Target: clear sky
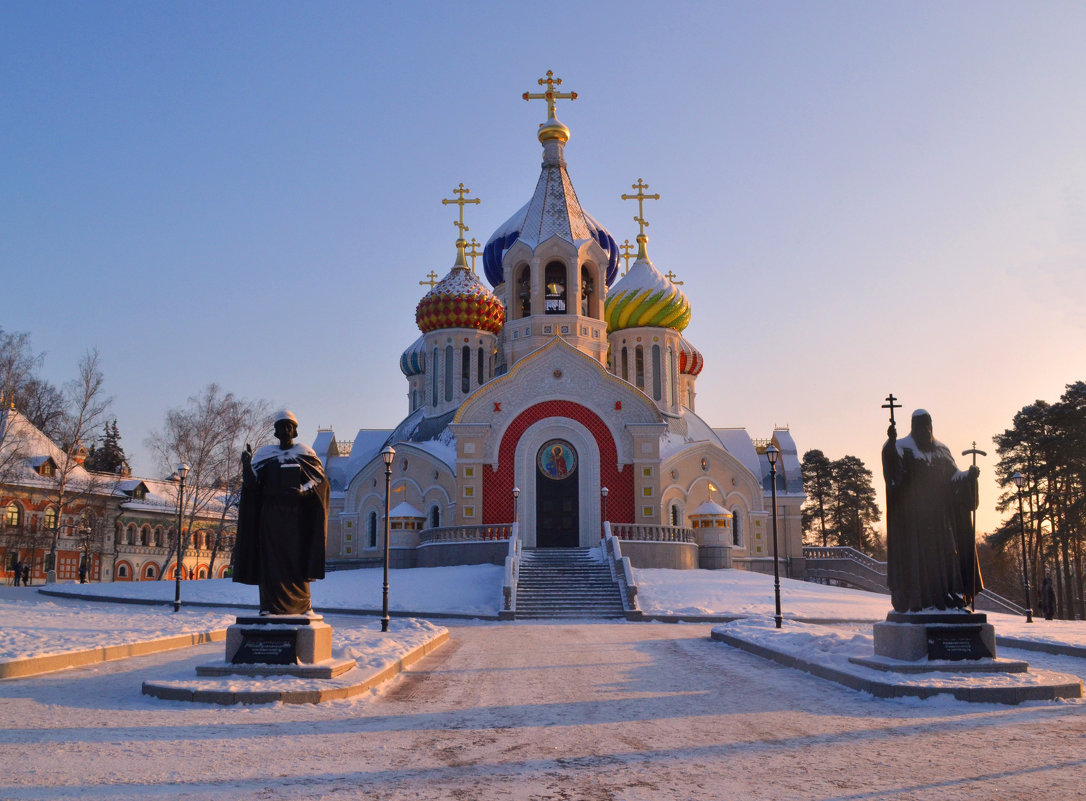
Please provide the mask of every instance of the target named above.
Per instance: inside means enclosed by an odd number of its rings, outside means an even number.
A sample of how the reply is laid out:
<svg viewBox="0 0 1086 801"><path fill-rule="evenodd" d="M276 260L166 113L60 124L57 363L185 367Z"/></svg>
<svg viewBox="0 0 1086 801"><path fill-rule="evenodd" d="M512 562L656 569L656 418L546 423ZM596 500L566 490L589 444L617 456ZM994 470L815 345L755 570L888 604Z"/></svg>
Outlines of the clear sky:
<svg viewBox="0 0 1086 801"><path fill-rule="evenodd" d="M51 381L67 381L87 347L99 347L121 434L137 473L157 472L142 442L172 408L213 381L240 395L293 408L308 442L322 425L348 440L362 427L392 427L407 413L406 386L397 357L417 336L413 312L430 269L444 276L455 259L455 208L440 204L463 181L483 203L466 211L470 234L482 242L530 197L542 152L534 134L546 107L520 98L550 68L579 99L559 105L559 118L573 130L566 154L579 199L619 242L636 236L635 206L619 199L639 177L663 198L646 206L653 263L678 275L694 309L686 337L705 354L696 411L715 427L745 427L756 438L788 424L800 449L863 458L880 490L887 393L932 412L936 435L958 454L975 440L983 450L981 530L996 524L992 439L1027 402L1057 399L1065 385L1086 375L1086 3L973 2L659 3L622 1L589 3L0 2L0 250L5 330L30 332Z"/></svg>

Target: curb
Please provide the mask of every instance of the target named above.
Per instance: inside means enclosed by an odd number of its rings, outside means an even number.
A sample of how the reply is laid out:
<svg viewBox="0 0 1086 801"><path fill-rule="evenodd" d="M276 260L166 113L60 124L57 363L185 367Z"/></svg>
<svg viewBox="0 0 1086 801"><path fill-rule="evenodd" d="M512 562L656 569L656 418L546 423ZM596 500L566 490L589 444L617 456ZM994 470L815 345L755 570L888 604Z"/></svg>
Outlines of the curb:
<svg viewBox="0 0 1086 801"><path fill-rule="evenodd" d="M225 641L227 629L218 629L213 631L197 632L153 640L104 646L83 650L30 657L0 662L0 679L28 677L70 668L78 667L183 648L206 643Z"/></svg>
<svg viewBox="0 0 1086 801"><path fill-rule="evenodd" d="M329 686L312 689L313 680L298 680L299 689L282 689L278 690L260 689L260 678L253 678L253 690L224 690L208 689L197 679L192 684L177 683L159 684L152 681L145 681L142 686L142 693L162 700L183 701L224 705L269 703L278 702L293 704L315 704L325 701L346 699L360 694L394 677L448 641L450 633L446 630L373 673L360 679L351 679L352 674L360 672L356 669L324 683Z"/></svg>
<svg viewBox="0 0 1086 801"><path fill-rule="evenodd" d="M836 682L852 689L867 692L876 697L885 698L910 697L926 698L940 694L949 694L961 701L1015 705L1025 701L1082 698L1082 683L1076 680L1043 685L1016 687L941 687L934 685L903 685L866 678L844 671L818 664L741 639L728 634L713 631L710 636L712 640L719 641L790 668L796 668L820 678Z"/></svg>

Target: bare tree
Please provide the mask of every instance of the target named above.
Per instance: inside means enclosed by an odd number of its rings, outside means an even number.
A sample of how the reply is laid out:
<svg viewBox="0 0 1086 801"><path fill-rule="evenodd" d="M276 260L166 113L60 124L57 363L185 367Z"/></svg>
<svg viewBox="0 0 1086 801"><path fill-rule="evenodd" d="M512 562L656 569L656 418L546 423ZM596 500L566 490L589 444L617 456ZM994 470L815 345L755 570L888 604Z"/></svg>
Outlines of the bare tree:
<svg viewBox="0 0 1086 801"><path fill-rule="evenodd" d="M249 401L238 398L212 382L198 395L190 397L184 407L167 411L164 429L153 434L145 441L166 471L171 473L182 463L189 465L183 496L177 502L189 531L193 530L197 518L217 514L219 522L214 542L212 567L240 487L240 453L246 441L252 441L261 429L268 430L269 404L265 401ZM177 557L177 536L172 541L159 578L167 573L166 566Z"/></svg>
<svg viewBox="0 0 1086 801"><path fill-rule="evenodd" d="M46 570L54 570L58 542L65 508L75 497L91 495L100 490L100 483L81 469L83 442L89 440L102 422L111 401L103 392L104 378L99 365L100 359L97 349L87 351L79 363L78 376L65 386L66 412L60 426L57 444L61 450L60 459L52 479L51 501L56 513Z"/></svg>

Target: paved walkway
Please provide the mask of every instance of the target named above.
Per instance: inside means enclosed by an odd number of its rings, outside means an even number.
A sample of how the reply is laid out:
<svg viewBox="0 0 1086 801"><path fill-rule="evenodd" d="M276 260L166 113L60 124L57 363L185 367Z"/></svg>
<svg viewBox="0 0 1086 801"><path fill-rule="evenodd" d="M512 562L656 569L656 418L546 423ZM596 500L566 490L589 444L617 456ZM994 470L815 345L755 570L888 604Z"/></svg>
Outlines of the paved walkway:
<svg viewBox="0 0 1086 801"><path fill-rule="evenodd" d="M878 700L708 640L708 627L658 624L521 624L453 626L450 643L369 697L312 706L224 707L147 699L138 693L144 678L187 675L221 646L203 646L30 679L0 683L7 728L0 730L0 756L9 768L0 779L0 798L99 799L211 798L642 799L684 798L803 799L1024 799L1081 797L1086 761L1086 704L1079 702L1007 707L950 701Z"/></svg>

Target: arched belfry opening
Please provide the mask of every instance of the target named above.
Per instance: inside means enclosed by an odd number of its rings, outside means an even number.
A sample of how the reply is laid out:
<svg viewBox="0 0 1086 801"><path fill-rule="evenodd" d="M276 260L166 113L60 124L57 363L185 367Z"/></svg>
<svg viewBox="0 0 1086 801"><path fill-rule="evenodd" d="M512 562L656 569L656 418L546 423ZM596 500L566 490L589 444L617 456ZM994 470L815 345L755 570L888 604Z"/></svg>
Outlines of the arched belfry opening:
<svg viewBox="0 0 1086 801"><path fill-rule="evenodd" d="M567 302L567 290L568 282L566 265L558 261L551 261L546 266L544 275L545 309L545 314L566 314L568 309Z"/></svg>

